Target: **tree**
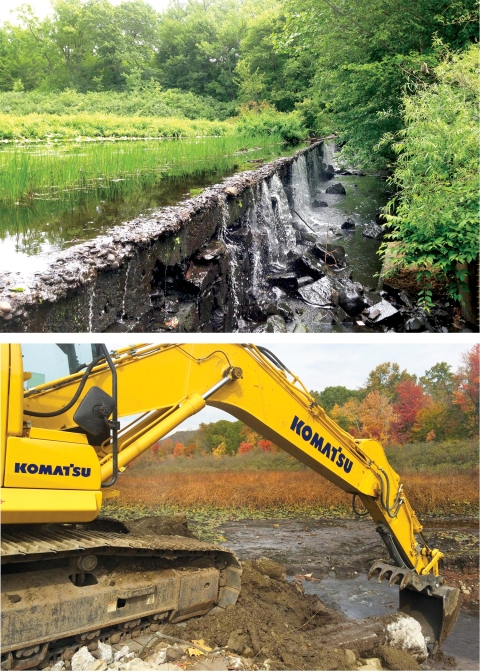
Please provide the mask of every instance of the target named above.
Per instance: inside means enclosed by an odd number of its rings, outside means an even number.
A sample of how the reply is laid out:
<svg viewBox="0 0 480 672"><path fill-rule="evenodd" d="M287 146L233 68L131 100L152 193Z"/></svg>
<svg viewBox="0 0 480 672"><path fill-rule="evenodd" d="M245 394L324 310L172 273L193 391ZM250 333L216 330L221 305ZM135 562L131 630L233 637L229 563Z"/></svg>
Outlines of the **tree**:
<svg viewBox="0 0 480 672"><path fill-rule="evenodd" d="M436 282L448 291L451 297L461 302L463 315L469 322L475 322L477 317L474 298L478 287L478 264L479 258L478 235L478 147L480 136L478 121L479 97L477 75L479 51L477 46L472 46L462 54L447 53L444 61L433 70L434 81L427 84L417 84L413 94L404 95L403 100L405 127L395 147L398 156L393 181L400 194L389 203L389 223L391 230L386 237L390 242L383 245L384 255L388 250L390 273L397 268L409 267L415 269L421 292L421 298L427 309L433 305L432 293Z"/></svg>
<svg viewBox="0 0 480 672"><path fill-rule="evenodd" d="M174 457L178 457L183 455L185 450L185 446L182 443L178 442L175 445L173 452Z"/></svg>
<svg viewBox="0 0 480 672"><path fill-rule="evenodd" d="M402 98L405 86L416 81L428 80L439 59L434 43L435 35L454 50L463 49L477 37L477 13L475 0L343 0L285 0L287 23L279 48L294 54L308 52L313 55L316 65L316 73L313 85L308 95L321 117L326 111L328 118L319 132L334 130L340 133L341 139L350 155L367 164L375 163L384 165L395 158L391 145L395 133L403 127Z"/></svg>
<svg viewBox="0 0 480 672"><path fill-rule="evenodd" d="M426 371L424 376L420 377L420 383L425 393L432 397L436 401L441 401L445 403L451 403L455 381L451 366L445 362L439 362Z"/></svg>
<svg viewBox="0 0 480 672"><path fill-rule="evenodd" d="M419 411L430 403L431 398L426 396L421 386L408 379L400 382L397 386L395 392L396 401L393 405L393 410L398 419L392 423L391 428L396 440L400 443L408 442Z"/></svg>
<svg viewBox="0 0 480 672"><path fill-rule="evenodd" d="M480 354L480 344L475 344L471 350L463 354L462 359L462 364L457 371L455 375L456 388L453 394L453 403L459 406L467 419L470 429L474 433L478 433L479 407L479 398L480 376L479 372Z"/></svg>
<svg viewBox="0 0 480 672"><path fill-rule="evenodd" d="M213 449L212 454L217 458L219 458L223 456L227 453L227 447L225 442L221 442L217 447Z"/></svg>
<svg viewBox="0 0 480 672"><path fill-rule="evenodd" d="M388 397L377 390L374 390L368 394L359 406L358 412L361 425L362 436L379 440L383 444L388 444L390 439L392 424L396 422L398 417L395 413Z"/></svg>
<svg viewBox="0 0 480 672"><path fill-rule="evenodd" d="M346 431L350 432L354 437L361 437L361 424L359 416L359 410L360 402L358 398L350 398L341 406L336 403L330 413L331 417L336 420L341 427Z"/></svg>
<svg viewBox="0 0 480 672"><path fill-rule="evenodd" d="M403 381L408 380L416 381L416 377L411 375L405 370L401 371L397 363L386 362L379 365L372 370L369 375L366 382L365 388L366 392L379 391L391 401L395 399L395 395L398 384Z"/></svg>
<svg viewBox="0 0 480 672"><path fill-rule="evenodd" d="M351 398L358 399L364 396L364 394L357 390L351 390L343 386L328 386L321 392L311 391L310 393L321 407L322 406L328 414L333 409L335 405L342 406Z"/></svg>
<svg viewBox="0 0 480 672"><path fill-rule="evenodd" d="M238 451L238 454L243 455L241 454L245 454L249 452L253 449L253 445L252 444L245 441L241 441Z"/></svg>

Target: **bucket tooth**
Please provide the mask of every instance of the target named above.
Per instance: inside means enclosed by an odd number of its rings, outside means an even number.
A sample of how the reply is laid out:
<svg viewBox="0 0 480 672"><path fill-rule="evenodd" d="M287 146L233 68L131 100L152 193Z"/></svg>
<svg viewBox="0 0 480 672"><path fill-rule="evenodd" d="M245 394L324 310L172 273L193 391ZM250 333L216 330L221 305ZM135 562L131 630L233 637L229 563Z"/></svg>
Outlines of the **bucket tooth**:
<svg viewBox="0 0 480 672"><path fill-rule="evenodd" d="M387 566L383 568L378 577L378 581L379 583L383 581L385 579L390 579L390 578L393 573L393 568Z"/></svg>
<svg viewBox="0 0 480 672"><path fill-rule="evenodd" d="M396 570L398 571L393 571L389 581L389 585L392 586L403 581L405 577L404 573L400 570Z"/></svg>
<svg viewBox="0 0 480 672"><path fill-rule="evenodd" d="M384 565L384 563L376 562L374 562L369 571L367 576L368 580L372 579L377 573L380 573Z"/></svg>

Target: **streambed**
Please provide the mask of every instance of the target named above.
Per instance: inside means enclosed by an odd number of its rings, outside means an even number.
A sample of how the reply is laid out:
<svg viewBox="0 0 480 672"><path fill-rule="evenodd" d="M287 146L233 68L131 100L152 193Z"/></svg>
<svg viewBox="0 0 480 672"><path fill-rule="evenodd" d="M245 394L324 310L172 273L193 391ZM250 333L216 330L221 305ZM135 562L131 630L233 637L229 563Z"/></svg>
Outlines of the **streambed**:
<svg viewBox="0 0 480 672"><path fill-rule="evenodd" d="M219 531L227 539L224 543L242 559L266 556L286 565L289 578L302 581L305 592L317 595L328 606L343 613L350 620L395 613L398 603L398 587L390 588L387 582L367 581L367 572L373 561L381 558L388 559L385 549L371 521L353 520L272 519L268 520L242 520L224 524ZM450 660L441 657L434 661L429 659L426 669L478 670L479 660L478 564L478 521L456 519L438 520L424 522L424 532L428 541L440 546L450 560L449 567L445 572L449 585L458 585L460 581L476 585L469 595L462 594L463 604L459 619L453 631L442 647L443 654L455 658ZM465 540L468 536L477 544L472 556L476 555L477 561L469 569L465 560ZM445 547L445 537L451 540Z"/></svg>

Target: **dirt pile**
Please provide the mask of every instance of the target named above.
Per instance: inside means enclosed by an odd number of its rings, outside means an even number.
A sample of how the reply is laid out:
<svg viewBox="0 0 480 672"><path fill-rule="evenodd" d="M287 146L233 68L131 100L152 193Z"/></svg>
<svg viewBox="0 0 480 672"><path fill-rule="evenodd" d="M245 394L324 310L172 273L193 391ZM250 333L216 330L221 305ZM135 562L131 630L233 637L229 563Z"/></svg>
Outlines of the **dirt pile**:
<svg viewBox="0 0 480 672"><path fill-rule="evenodd" d="M224 610L178 625L167 625L162 632L188 640L204 640L212 648L221 648L244 659L244 669L320 670L387 669L382 654L379 660L375 650L383 641L382 634L385 625L382 619L366 619L353 627L343 615L325 606L316 596L304 594L301 583L285 581L285 567L267 558L261 558L253 561L248 560L243 563L242 588L237 604ZM416 662L407 652L402 652L402 659L405 667L395 669L419 669ZM375 655L376 663L371 662L369 655ZM356 646L357 638L361 641L361 646Z"/></svg>

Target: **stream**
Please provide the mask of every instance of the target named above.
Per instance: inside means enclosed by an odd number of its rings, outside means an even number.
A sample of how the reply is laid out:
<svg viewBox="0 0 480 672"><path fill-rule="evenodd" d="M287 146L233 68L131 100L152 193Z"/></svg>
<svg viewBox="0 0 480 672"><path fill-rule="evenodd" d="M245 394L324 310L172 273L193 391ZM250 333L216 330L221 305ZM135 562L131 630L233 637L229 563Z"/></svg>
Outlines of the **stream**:
<svg viewBox="0 0 480 672"><path fill-rule="evenodd" d="M398 603L398 587L390 588L387 582L367 581L367 571L373 561L386 556L383 545L371 521L351 520L274 519L268 520L245 520L230 522L222 526L221 531L226 540L225 545L235 552L241 560L266 556L284 564L287 569L287 578L300 578L306 592L318 595L327 606L340 611L351 620L394 613ZM456 658L452 665L445 668L460 670L479 670L479 618L477 601L476 606L462 609L454 629L442 646L443 654ZM478 537L478 527L472 522L456 521L445 526L451 531L468 529ZM426 669L446 669L437 661L429 659L422 667ZM428 538L439 526L439 520L431 528L426 521L424 531Z"/></svg>

